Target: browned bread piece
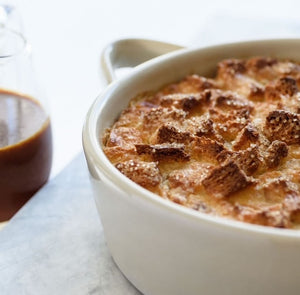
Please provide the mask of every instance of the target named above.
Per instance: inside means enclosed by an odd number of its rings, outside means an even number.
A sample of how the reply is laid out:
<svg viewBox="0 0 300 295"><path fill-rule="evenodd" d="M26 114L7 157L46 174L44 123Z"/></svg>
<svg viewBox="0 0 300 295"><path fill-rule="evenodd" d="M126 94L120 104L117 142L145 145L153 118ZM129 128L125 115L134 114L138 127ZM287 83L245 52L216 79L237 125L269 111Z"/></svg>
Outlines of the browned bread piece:
<svg viewBox="0 0 300 295"><path fill-rule="evenodd" d="M154 145L142 144L137 144L136 147L137 153L140 155L146 154L151 156L154 160L159 161L173 160L176 161L185 161L190 159L189 155L185 152L184 145L182 144L178 144L172 143L170 144L158 144Z"/></svg>
<svg viewBox="0 0 300 295"><path fill-rule="evenodd" d="M160 181L161 181L161 177L159 169L157 167L156 163L150 162L145 162L137 160L128 160L130 161L121 162L116 164L116 168L129 178L145 188L152 188L152 189L159 185Z"/></svg>
<svg viewBox="0 0 300 295"><path fill-rule="evenodd" d="M202 181L203 186L209 194L217 198L226 197L247 186L254 182L249 179L238 165L233 161L228 161L228 162L212 170L210 174Z"/></svg>
<svg viewBox="0 0 300 295"><path fill-rule="evenodd" d="M300 116L294 113L282 110L276 110L269 113L266 119L264 128L264 132L269 139L270 140L280 140L285 142L288 144L300 144Z"/></svg>

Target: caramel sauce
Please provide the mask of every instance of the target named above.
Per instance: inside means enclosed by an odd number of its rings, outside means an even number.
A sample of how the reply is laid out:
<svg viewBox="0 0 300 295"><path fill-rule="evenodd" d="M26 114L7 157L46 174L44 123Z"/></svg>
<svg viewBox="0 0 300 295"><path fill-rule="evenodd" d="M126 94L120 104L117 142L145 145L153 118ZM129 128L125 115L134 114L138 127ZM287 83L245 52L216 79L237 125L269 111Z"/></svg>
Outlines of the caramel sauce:
<svg viewBox="0 0 300 295"><path fill-rule="evenodd" d="M12 217L26 202L48 179L51 167L52 157L52 138L50 121L48 116L39 103L30 97L13 92L4 90L0 90L0 221L6 220Z"/></svg>

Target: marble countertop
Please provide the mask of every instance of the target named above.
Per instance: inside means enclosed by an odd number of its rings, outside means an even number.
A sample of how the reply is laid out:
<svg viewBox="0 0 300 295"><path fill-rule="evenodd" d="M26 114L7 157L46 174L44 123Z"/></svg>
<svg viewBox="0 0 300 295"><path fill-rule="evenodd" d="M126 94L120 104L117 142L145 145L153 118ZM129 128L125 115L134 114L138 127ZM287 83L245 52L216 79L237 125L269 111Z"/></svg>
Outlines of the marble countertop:
<svg viewBox="0 0 300 295"><path fill-rule="evenodd" d="M112 260L106 245L100 220L92 196L87 169L83 154L81 152L65 169L31 199L15 216L0 233L0 294L11 295L42 295L65 294L80 295L87 294L116 295L134 295L141 294L125 278Z"/></svg>

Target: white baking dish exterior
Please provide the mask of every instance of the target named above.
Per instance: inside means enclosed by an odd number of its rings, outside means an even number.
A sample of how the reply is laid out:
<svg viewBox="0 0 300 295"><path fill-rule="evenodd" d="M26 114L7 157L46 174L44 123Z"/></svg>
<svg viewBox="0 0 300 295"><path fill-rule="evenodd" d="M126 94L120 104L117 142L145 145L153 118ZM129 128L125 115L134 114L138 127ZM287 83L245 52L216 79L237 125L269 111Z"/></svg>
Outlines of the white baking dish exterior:
<svg viewBox="0 0 300 295"><path fill-rule="evenodd" d="M101 140L104 130L113 123L132 97L144 91L155 90L168 83L176 81L191 73L197 73L201 75L211 75L216 68L217 62L225 58L243 58L260 55L300 60L300 40L263 40L221 45L204 48L179 50L151 60L135 68L131 74L112 83L96 100L87 114L83 132L83 144L94 190L94 194L109 249L116 263L125 276L142 292L147 295L167 295L226 294L230 295L255 294L300 294L300 230L278 229L248 224L211 216L188 209L164 199L140 187L121 174L108 160L102 150Z"/></svg>

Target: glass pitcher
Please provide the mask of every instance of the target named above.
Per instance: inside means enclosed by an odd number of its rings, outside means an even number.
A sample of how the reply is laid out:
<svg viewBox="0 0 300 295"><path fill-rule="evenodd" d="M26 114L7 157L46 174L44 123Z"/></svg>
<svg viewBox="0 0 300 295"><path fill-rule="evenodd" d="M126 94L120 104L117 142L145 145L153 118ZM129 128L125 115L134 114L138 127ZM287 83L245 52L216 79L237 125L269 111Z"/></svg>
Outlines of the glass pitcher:
<svg viewBox="0 0 300 295"><path fill-rule="evenodd" d="M0 221L4 221L12 217L35 192L46 182L49 176L52 160L52 141L51 126L45 98L42 94L35 79L30 54L30 48L22 34L10 29L4 27L0 27Z"/></svg>

